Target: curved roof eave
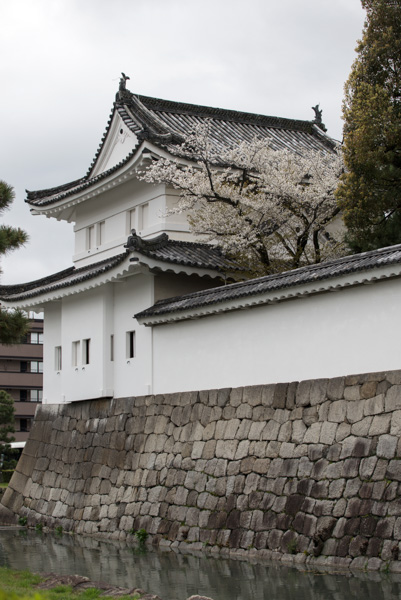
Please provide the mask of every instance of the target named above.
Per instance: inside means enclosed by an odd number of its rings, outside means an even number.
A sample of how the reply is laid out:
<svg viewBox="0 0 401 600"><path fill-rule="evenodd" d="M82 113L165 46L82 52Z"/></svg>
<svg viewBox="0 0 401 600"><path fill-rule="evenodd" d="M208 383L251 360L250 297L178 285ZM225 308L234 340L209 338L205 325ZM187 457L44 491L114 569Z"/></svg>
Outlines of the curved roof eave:
<svg viewBox="0 0 401 600"><path fill-rule="evenodd" d="M83 178L66 185L64 189L59 193L51 194L53 189L58 191L59 187L42 191L50 194L43 199L25 200L30 206L32 214L53 214L75 205L103 192L107 189L136 176L135 171L140 162L147 159L152 153L156 154L160 154L164 151L148 141L140 141L124 160L113 167L91 179L87 179Z"/></svg>

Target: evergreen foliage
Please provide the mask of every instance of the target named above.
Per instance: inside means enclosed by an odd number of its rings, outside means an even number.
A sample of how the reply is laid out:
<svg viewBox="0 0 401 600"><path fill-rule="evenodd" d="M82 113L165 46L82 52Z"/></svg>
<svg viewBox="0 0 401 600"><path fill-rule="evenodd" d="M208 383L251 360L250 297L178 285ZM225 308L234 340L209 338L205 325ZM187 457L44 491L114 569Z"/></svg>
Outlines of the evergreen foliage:
<svg viewBox="0 0 401 600"><path fill-rule="evenodd" d="M19 310L11 311L0 308L0 343L9 344L18 343L27 331L28 322L23 312ZM0 224L0 257L5 255L9 252L22 246L28 239L27 235L22 229ZM10 208L15 196L13 188L5 182L0 180L0 215Z"/></svg>
<svg viewBox="0 0 401 600"><path fill-rule="evenodd" d="M0 390L0 463L1 470L5 467L4 463L5 453L10 447L10 443L16 439L11 434L15 433L14 424L14 402L11 396L3 390ZM3 479L0 471L0 481Z"/></svg>
<svg viewBox="0 0 401 600"><path fill-rule="evenodd" d="M356 49L358 54L345 87L345 96L343 105L344 131L344 160L346 169L336 193L344 213L344 220L348 230L348 241L353 251L365 251L401 242L401 26L401 0L361 0L366 13L362 39Z"/></svg>

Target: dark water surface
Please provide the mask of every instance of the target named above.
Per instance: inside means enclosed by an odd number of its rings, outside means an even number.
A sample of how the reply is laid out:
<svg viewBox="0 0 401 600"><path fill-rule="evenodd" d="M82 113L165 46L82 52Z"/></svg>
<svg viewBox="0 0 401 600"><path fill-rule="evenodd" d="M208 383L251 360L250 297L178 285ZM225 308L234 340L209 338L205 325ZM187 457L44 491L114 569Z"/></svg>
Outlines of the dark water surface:
<svg viewBox="0 0 401 600"><path fill-rule="evenodd" d="M120 543L100 541L89 537L38 533L33 531L5 529L0 531L0 565L20 570L27 569L38 572L54 572L60 574L77 574L86 576L95 581L102 581L122 587L139 587L151 593L158 594L164 600L184 600L194 594L202 594L217 600L347 600L354 598L365 600L389 600L401 598L401 576L372 573L360 573L356 575L333 573L318 574L273 563L263 565L245 561L209 557L205 555L177 554L171 551L166 552L150 550L144 553Z"/></svg>

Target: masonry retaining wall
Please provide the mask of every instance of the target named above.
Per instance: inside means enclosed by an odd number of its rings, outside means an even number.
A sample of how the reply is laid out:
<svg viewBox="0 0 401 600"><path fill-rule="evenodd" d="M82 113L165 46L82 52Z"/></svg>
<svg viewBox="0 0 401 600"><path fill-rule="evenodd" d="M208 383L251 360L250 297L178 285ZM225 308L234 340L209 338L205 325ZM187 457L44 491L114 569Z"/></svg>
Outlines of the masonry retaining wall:
<svg viewBox="0 0 401 600"><path fill-rule="evenodd" d="M401 571L401 440L401 371L388 372L282 384L141 397L39 406L29 440L3 499L3 522L10 515L26 516L30 525L40 522L51 528L61 526L67 531L108 536L121 540L133 540L132 531L145 528L154 544L226 554L235 553L290 562Z"/></svg>

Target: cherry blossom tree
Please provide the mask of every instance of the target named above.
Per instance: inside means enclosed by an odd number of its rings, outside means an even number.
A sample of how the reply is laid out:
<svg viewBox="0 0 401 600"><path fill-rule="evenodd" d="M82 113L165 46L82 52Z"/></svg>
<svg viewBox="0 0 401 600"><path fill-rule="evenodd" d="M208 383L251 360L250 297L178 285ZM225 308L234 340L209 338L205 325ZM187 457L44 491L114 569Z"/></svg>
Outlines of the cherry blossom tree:
<svg viewBox="0 0 401 600"><path fill-rule="evenodd" d="M338 152L305 150L300 154L285 150L274 150L266 140L255 139L251 142L242 142L232 148L220 147L209 137L208 126L199 126L175 152L175 157L154 157L150 165L139 173L140 178L150 183L164 183L179 191L179 199L172 213L185 212L192 231L204 241L217 244L230 256L239 262L248 276L257 276L292 269L307 264L318 263L343 252L342 227L333 227L333 221L340 212L334 194L342 168L342 160Z"/></svg>

